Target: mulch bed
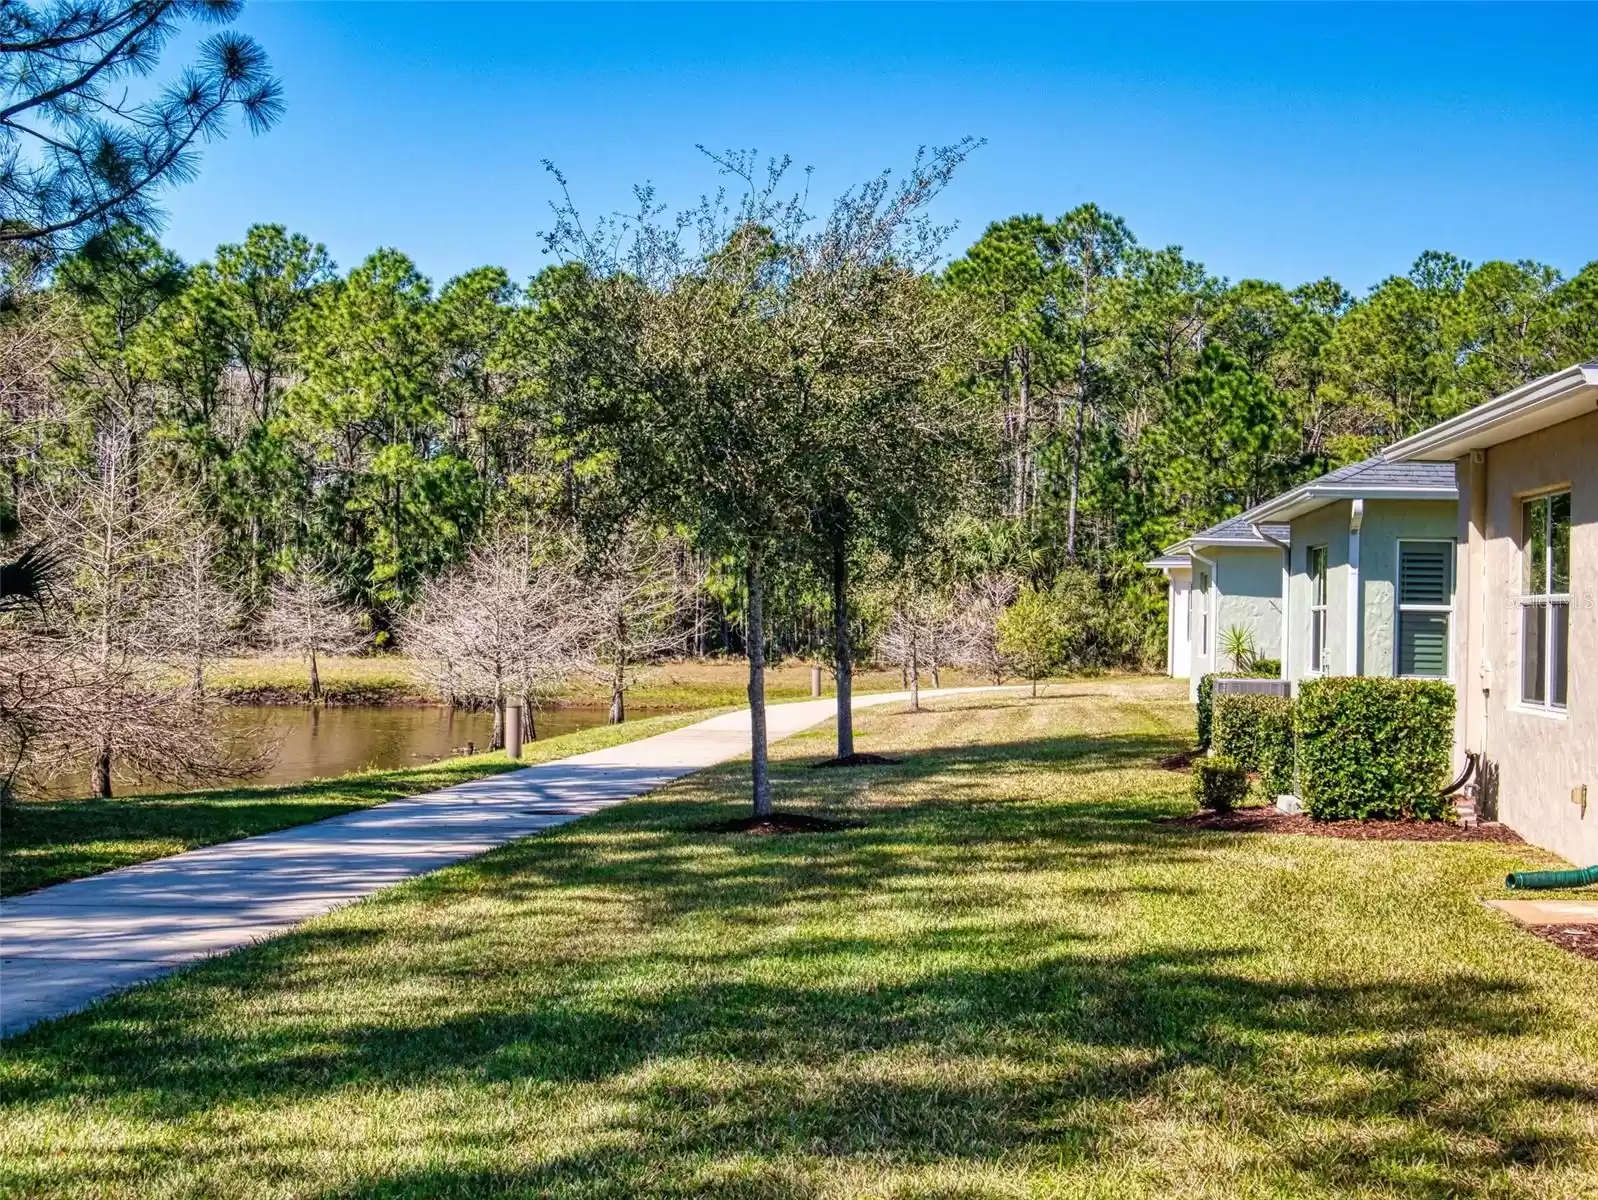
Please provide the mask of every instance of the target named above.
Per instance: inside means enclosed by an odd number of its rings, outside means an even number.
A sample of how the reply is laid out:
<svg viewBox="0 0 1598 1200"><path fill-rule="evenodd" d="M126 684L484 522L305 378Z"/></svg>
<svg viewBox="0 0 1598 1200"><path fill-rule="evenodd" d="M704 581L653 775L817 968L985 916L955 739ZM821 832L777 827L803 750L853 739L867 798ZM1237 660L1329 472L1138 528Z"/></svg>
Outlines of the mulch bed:
<svg viewBox="0 0 1598 1200"><path fill-rule="evenodd" d="M718 833L750 833L760 835L776 835L835 832L853 827L854 823L799 814L778 812L766 817L751 817L717 823L703 827L705 832Z"/></svg>
<svg viewBox="0 0 1598 1200"><path fill-rule="evenodd" d="M1495 822L1484 822L1472 828L1441 822L1390 820L1352 821L1317 821L1304 814L1284 814L1269 806L1238 809L1227 814L1206 810L1190 816L1165 819L1163 823L1190 828L1243 832L1294 834L1360 840L1493 842L1518 845L1522 840L1512 829Z"/></svg>
<svg viewBox="0 0 1598 1200"><path fill-rule="evenodd" d="M1546 925L1542 926L1522 926L1525 930L1569 952L1598 961L1598 926L1586 925L1567 926Z"/></svg>
<svg viewBox="0 0 1598 1200"><path fill-rule="evenodd" d="M811 764L812 769L844 767L898 765L904 761L876 754L856 752L846 756L836 757Z"/></svg>

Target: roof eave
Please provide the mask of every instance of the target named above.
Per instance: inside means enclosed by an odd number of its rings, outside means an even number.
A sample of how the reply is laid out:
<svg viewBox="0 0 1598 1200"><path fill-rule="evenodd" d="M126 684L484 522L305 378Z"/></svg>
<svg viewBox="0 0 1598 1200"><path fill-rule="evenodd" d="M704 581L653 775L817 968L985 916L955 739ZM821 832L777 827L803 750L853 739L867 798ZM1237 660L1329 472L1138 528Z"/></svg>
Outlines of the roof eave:
<svg viewBox="0 0 1598 1200"><path fill-rule="evenodd" d="M1458 491L1456 486L1439 487L1323 486L1305 485L1265 503L1257 511L1257 524L1289 522L1330 504L1346 500L1369 500L1458 501Z"/></svg>
<svg viewBox="0 0 1598 1200"><path fill-rule="evenodd" d="M1533 381L1474 408L1391 445L1383 454L1391 461L1452 461L1471 451L1484 449L1582 415L1598 396L1598 364L1580 364Z"/></svg>

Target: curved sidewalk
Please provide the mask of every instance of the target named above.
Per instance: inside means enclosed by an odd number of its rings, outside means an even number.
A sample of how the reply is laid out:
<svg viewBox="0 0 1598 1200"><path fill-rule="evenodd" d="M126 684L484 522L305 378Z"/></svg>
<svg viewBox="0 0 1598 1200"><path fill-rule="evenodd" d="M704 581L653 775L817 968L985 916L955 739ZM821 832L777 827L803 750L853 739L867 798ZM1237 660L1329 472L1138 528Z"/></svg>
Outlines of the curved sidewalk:
<svg viewBox="0 0 1598 1200"><path fill-rule="evenodd" d="M0 1038L39 1021L77 1011L103 996L174 970L187 963L274 936L373 892L638 796L692 772L748 754L750 717L747 709L644 739L387 803L376 807L234 842L218 844L0 901ZM835 698L768 705L768 739L772 742L823 723L836 714ZM854 697L855 709L908 700L907 691ZM954 688L922 692L923 699L1010 689L1004 688Z"/></svg>

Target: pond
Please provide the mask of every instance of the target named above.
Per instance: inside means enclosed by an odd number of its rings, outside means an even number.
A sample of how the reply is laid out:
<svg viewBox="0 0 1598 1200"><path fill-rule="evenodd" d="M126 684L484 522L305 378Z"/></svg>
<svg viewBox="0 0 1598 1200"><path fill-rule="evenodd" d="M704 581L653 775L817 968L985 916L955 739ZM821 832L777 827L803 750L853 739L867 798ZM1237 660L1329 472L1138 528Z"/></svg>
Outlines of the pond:
<svg viewBox="0 0 1598 1200"><path fill-rule="evenodd" d="M315 709L289 706L238 705L222 709L223 720L232 732L277 748L267 767L245 782L257 784L289 784L366 769L414 766L464 753L469 742L480 753L488 748L493 717L486 711L453 711L440 706L352 706ZM539 740L606 723L608 712L603 706L541 709L536 713L536 730ZM44 791L52 797L73 797L87 794L87 766L82 771L48 781ZM118 795L182 790L160 782L132 780L117 776L113 786ZM189 785L197 788L235 781L201 781Z"/></svg>

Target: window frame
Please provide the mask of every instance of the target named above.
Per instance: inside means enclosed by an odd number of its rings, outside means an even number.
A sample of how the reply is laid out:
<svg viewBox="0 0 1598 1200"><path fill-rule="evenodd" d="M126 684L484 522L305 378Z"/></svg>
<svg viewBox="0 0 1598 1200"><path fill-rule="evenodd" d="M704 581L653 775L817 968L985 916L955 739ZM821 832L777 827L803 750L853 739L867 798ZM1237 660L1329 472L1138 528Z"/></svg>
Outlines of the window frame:
<svg viewBox="0 0 1598 1200"><path fill-rule="evenodd" d="M1200 619L1199 653L1206 658L1210 653L1211 572L1206 569L1198 572L1199 584L1198 592L1200 599L1199 609Z"/></svg>
<svg viewBox="0 0 1598 1200"><path fill-rule="evenodd" d="M1305 566L1309 587L1309 609L1310 621L1306 675L1319 676L1327 673L1329 661L1329 586L1330 544L1305 546ZM1319 573L1315 569L1317 552L1319 556ZM1317 584L1319 584L1319 599L1317 602ZM1319 648L1318 659L1315 652Z"/></svg>
<svg viewBox="0 0 1598 1200"><path fill-rule="evenodd" d="M1516 634L1520 659L1517 674L1517 707L1536 714L1563 718L1568 712L1569 654L1569 624L1572 595L1568 578L1565 592L1553 593L1554 551L1552 501L1562 496L1566 498L1567 522L1573 533L1574 522L1571 514L1572 487L1567 483L1514 497L1518 508L1517 562L1519 582L1516 608L1518 618ZM1542 700L1526 696L1525 666L1527 661L1526 624L1528 609L1541 608L1546 614L1542 623ZM1529 521L1531 506L1540 503L1544 505L1542 593L1527 592L1528 560L1532 532ZM1566 701L1561 703L1554 701L1555 659L1555 623L1551 618L1553 608L1562 605L1566 616L1565 637L1562 644L1565 660ZM1567 573L1573 574L1567 561Z"/></svg>
<svg viewBox="0 0 1598 1200"><path fill-rule="evenodd" d="M1394 577L1393 673L1395 677L1409 679L1453 681L1455 672L1454 650L1455 614L1455 579L1457 540L1449 538L1405 537L1396 539L1396 555ZM1400 671L1402 659L1402 617L1405 612L1447 615L1447 663L1443 676L1405 674ZM1404 604L1403 599L1403 547L1409 544L1443 545L1447 551L1445 558L1447 575L1446 590L1450 602L1446 605Z"/></svg>

